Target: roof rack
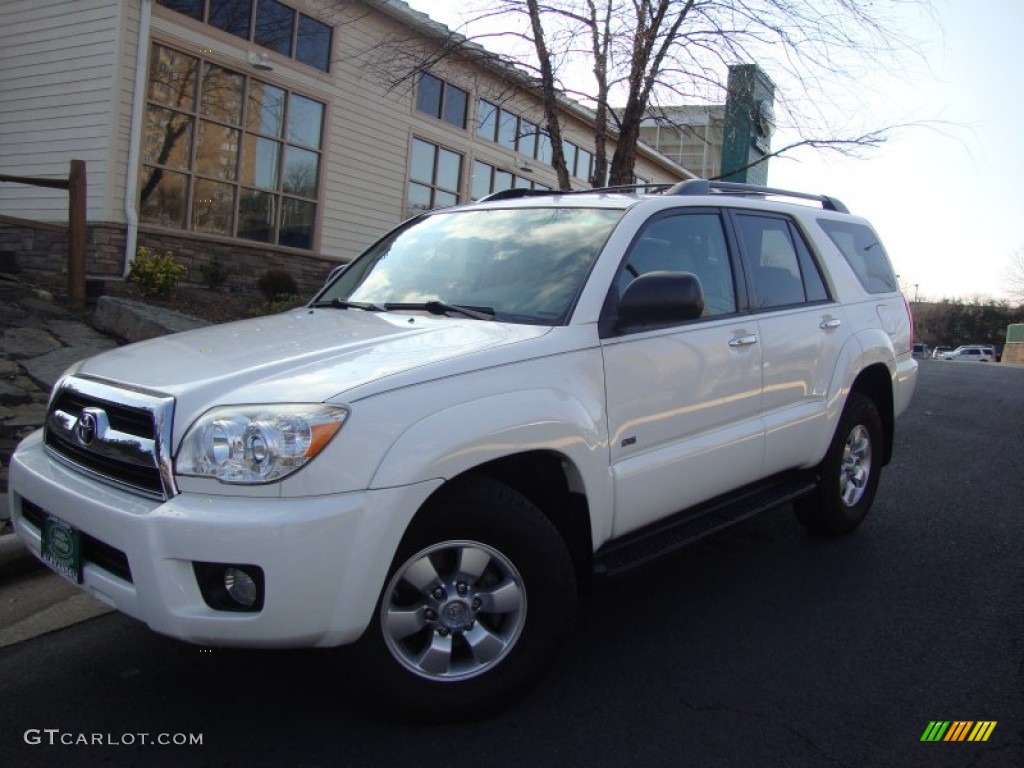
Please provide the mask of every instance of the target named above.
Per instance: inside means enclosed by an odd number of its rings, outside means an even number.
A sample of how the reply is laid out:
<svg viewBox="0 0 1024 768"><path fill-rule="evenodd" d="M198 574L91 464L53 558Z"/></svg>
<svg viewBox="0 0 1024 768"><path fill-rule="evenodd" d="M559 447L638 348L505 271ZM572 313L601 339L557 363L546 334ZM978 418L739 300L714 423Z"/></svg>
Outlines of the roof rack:
<svg viewBox="0 0 1024 768"><path fill-rule="evenodd" d="M679 183L666 190L663 194L688 196L707 195L717 193L747 196L779 196L800 199L812 200L821 203L823 209L845 213L849 213L849 209L838 199L830 196L811 194L736 182L714 181L703 179L691 179Z"/></svg>
<svg viewBox="0 0 1024 768"><path fill-rule="evenodd" d="M532 196L550 195L554 193L549 190L539 190L524 188L510 188L491 193L478 199L477 202L487 202L491 201L513 199ZM553 194L560 194L556 192Z"/></svg>
<svg viewBox="0 0 1024 768"><path fill-rule="evenodd" d="M674 184L660 183L647 183L632 185L621 185L573 190L541 190L522 188L513 188L497 191L481 198L476 202L487 202L491 201L515 199L524 197L541 196L620 192L655 192L666 193L672 188Z"/></svg>

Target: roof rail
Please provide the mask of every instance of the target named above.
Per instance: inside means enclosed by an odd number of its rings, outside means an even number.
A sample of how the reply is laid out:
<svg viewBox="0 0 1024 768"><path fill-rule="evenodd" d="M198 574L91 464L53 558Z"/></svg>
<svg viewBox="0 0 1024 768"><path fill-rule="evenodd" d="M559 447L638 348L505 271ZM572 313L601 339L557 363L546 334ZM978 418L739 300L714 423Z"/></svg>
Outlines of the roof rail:
<svg viewBox="0 0 1024 768"><path fill-rule="evenodd" d="M514 199L524 197L557 194L559 193L548 190L539 190L524 188L510 188L491 193L478 199L477 202L486 202L499 200Z"/></svg>
<svg viewBox="0 0 1024 768"><path fill-rule="evenodd" d="M674 184L666 183L644 183L644 184L608 186L595 188L587 188L572 190L542 190L522 188L513 188L497 191L481 198L476 202L485 202L535 196L552 195L563 195L616 192L624 193L637 192L653 192L668 193Z"/></svg>
<svg viewBox="0 0 1024 768"><path fill-rule="evenodd" d="M811 200L821 203L823 209L845 213L849 213L849 209L837 198L829 196L812 194L736 182L716 181L704 179L692 179L676 184L663 193L669 195L709 195L713 193L729 194L744 196L780 196L801 199Z"/></svg>

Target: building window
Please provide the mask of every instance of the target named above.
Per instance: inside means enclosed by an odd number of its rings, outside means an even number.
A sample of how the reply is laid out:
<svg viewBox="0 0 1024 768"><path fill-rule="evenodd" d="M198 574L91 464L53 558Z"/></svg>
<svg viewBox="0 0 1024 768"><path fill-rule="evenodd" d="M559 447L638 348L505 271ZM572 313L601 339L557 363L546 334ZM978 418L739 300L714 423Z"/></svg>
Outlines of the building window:
<svg viewBox="0 0 1024 768"><path fill-rule="evenodd" d="M516 146L518 133L518 117L514 114L503 109L499 112L498 125L497 142L504 147L515 150Z"/></svg>
<svg viewBox="0 0 1024 768"><path fill-rule="evenodd" d="M474 161L470 186L470 196L472 200L478 200L487 195L496 192L514 188L550 190L548 186L533 181L529 179L498 168L482 161Z"/></svg>
<svg viewBox="0 0 1024 768"><path fill-rule="evenodd" d="M584 180L589 180L592 168L594 154L582 148L577 148L575 171L575 176Z"/></svg>
<svg viewBox="0 0 1024 768"><path fill-rule="evenodd" d="M538 142L536 159L541 162L551 166L553 159L553 152L550 137L547 132L542 131L538 138Z"/></svg>
<svg viewBox="0 0 1024 768"><path fill-rule="evenodd" d="M325 72L329 71L331 47L332 27L298 11L280 0L157 0L160 5L178 12Z"/></svg>
<svg viewBox="0 0 1024 768"><path fill-rule="evenodd" d="M312 249L318 203L324 109L323 103L161 45L153 45L140 174L140 220L146 223L307 249Z"/></svg>
<svg viewBox="0 0 1024 768"><path fill-rule="evenodd" d="M538 125L523 118L486 100L477 100L476 135L483 139L494 142L548 165L552 165L553 155L549 134ZM593 167L593 153L569 141L563 141L563 150L569 175L588 181Z"/></svg>
<svg viewBox="0 0 1024 768"><path fill-rule="evenodd" d="M517 145L517 149L520 153L532 158L536 157L539 132L539 127L535 124L524 119L520 119Z"/></svg>
<svg viewBox="0 0 1024 768"><path fill-rule="evenodd" d="M422 73L419 78L416 99L416 107L418 111L431 115L461 129L465 129L468 107L468 92L427 73Z"/></svg>
<svg viewBox="0 0 1024 768"><path fill-rule="evenodd" d="M484 100L478 100L477 113L476 132L479 137L491 141L496 141L497 129L497 117L499 109L496 105L490 103Z"/></svg>
<svg viewBox="0 0 1024 768"><path fill-rule="evenodd" d="M429 210L455 205L459 202L459 192L462 175L463 155L418 138L413 138L410 162L409 181L407 187L406 216L411 217Z"/></svg>

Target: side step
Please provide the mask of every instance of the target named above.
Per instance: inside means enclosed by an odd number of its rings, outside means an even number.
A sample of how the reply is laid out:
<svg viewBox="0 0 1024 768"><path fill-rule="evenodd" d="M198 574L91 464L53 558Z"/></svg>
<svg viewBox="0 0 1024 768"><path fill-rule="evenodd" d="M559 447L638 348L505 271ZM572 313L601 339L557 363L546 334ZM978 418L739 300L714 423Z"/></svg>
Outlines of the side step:
<svg viewBox="0 0 1024 768"><path fill-rule="evenodd" d="M619 576L755 515L796 500L814 491L818 479L812 472L783 475L713 500L660 521L604 545L594 554L594 576L600 578Z"/></svg>

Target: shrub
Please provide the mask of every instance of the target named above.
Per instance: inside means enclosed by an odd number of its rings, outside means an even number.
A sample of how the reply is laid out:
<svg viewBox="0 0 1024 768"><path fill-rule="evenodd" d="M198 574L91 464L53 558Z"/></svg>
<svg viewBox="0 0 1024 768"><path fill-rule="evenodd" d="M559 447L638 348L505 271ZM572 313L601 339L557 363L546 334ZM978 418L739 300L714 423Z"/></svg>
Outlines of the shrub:
<svg viewBox="0 0 1024 768"><path fill-rule="evenodd" d="M297 283L290 273L281 269L270 269L257 281L257 286L266 299L268 303L272 303L285 296L293 296L299 293Z"/></svg>
<svg viewBox="0 0 1024 768"><path fill-rule="evenodd" d="M143 246L139 246L128 277L129 281L137 284L144 295L164 297L170 296L179 281L187 275L188 268L176 261L171 250L161 254L154 250Z"/></svg>
<svg viewBox="0 0 1024 768"><path fill-rule="evenodd" d="M210 261L200 267L200 272L202 276L204 284L211 290L218 290L224 286L230 273L230 269L221 262L218 257L214 256Z"/></svg>
<svg viewBox="0 0 1024 768"><path fill-rule="evenodd" d="M276 314L300 307L305 304L306 300L300 296L292 294L281 294L276 299L264 301L260 309L260 314Z"/></svg>

